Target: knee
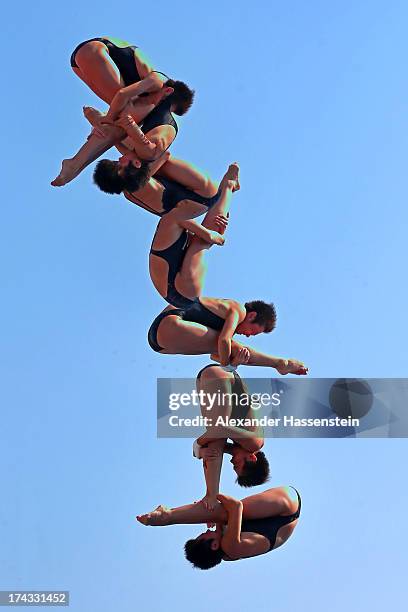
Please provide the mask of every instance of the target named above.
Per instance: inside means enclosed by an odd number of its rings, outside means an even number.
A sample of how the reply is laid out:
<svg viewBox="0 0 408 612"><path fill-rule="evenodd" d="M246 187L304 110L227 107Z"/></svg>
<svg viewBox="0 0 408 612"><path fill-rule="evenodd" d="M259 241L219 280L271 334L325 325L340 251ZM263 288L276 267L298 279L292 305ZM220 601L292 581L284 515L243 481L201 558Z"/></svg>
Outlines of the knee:
<svg viewBox="0 0 408 612"><path fill-rule="evenodd" d="M215 196L218 190L218 184L213 181L210 177L206 177L205 182L205 188L206 196L204 197L211 197Z"/></svg>
<svg viewBox="0 0 408 612"><path fill-rule="evenodd" d="M80 62L87 62L94 59L96 55L102 55L106 52L106 48L104 44L100 41L90 41L84 45L77 51L76 56L76 63L79 65Z"/></svg>

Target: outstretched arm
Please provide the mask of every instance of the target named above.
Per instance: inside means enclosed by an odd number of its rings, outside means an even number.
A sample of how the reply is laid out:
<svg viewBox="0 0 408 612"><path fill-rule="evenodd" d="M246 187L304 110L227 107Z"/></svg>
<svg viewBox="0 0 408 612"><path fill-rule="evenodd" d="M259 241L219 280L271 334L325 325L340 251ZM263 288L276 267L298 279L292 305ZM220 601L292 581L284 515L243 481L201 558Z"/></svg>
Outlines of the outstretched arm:
<svg viewBox="0 0 408 612"><path fill-rule="evenodd" d="M221 503L225 509L228 515L227 528L226 532L222 539L221 544L222 550L227 554L230 559L239 559L241 556L240 552L241 544L241 531L243 511L243 505L242 501L237 500L229 496L222 495L218 495L217 498Z"/></svg>
<svg viewBox="0 0 408 612"><path fill-rule="evenodd" d="M232 338L239 323L242 318L239 309L234 307L231 307L228 313L218 339L218 349L219 361L224 367L230 363L230 359L232 346Z"/></svg>

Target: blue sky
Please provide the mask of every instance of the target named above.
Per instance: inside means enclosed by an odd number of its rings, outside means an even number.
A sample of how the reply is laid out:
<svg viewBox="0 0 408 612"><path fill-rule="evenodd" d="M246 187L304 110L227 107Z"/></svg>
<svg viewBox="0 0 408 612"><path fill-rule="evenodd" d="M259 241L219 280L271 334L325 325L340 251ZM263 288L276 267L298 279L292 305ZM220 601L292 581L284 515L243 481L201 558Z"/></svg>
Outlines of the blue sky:
<svg viewBox="0 0 408 612"><path fill-rule="evenodd" d="M242 170L242 190L233 200L227 245L210 253L206 294L240 299L271 298L278 308L279 324L275 333L250 340L259 349L304 360L314 376L406 377L407 373L406 205L407 81L405 73L407 8L404 2L226 2L189 3L156 1L153 9L125 1L121 4L9 5L3 12L3 81L6 85L3 133L7 175L3 178L1 256L2 384L0 558L1 589L70 589L73 610L77 612L169 608L201 612L215 606L239 610L252 606L259 610L382 610L405 599L403 566L407 542L399 512L408 502L401 472L407 458L405 440L268 440L266 447L273 468L272 484L294 483L305 500L302 520L288 545L266 557L230 564L207 573L192 570L182 557L182 544L196 528L145 529L133 522L134 515L161 503L176 506L202 497L201 464L192 460L190 441L155 439L155 378L169 376L192 377L207 360L200 357L172 357L153 354L146 342L146 330L163 305L147 275L147 253L157 220L118 197L104 196L92 185L90 169L65 189L53 190L48 183L58 172L60 159L73 153L88 131L80 111L84 104L104 105L69 71L69 55L78 42L94 36L113 35L143 47L158 69L189 82L197 91L196 103L182 121L172 152L221 177L229 162L239 160ZM242 497L227 463L221 480L224 492ZM242 374L272 376L270 369L247 370Z"/></svg>

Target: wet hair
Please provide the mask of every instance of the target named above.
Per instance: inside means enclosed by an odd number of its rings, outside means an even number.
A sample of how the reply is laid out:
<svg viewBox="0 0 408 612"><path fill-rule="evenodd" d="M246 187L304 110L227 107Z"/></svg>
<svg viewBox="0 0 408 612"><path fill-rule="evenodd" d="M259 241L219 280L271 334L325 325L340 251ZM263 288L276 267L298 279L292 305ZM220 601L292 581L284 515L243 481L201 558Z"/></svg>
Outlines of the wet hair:
<svg viewBox="0 0 408 612"><path fill-rule="evenodd" d="M184 82L180 81L176 81L170 78L164 85L168 87L172 87L174 91L167 99L170 103L170 104L175 106L174 113L178 115L184 115L190 108L193 102L195 92L188 87Z"/></svg>
<svg viewBox="0 0 408 612"><path fill-rule="evenodd" d="M243 468L241 474L237 477L236 481L240 486L247 487L257 486L266 482L269 478L270 469L269 468L269 463L265 455L262 451L256 453L257 462L246 460Z"/></svg>
<svg viewBox="0 0 408 612"><path fill-rule="evenodd" d="M214 550L211 547L211 543L215 540L211 539L190 539L185 543L184 550L186 559L192 563L194 567L201 569L209 569L214 567L219 564L222 560L224 553L221 548Z"/></svg>
<svg viewBox="0 0 408 612"><path fill-rule="evenodd" d="M103 191L110 194L119 194L124 191L133 192L137 191L143 187L148 182L150 175L149 163L142 160L140 168L136 168L133 164L129 163L124 169L122 175L118 174L119 162L106 159L103 159L96 164L93 176L94 183Z"/></svg>
<svg viewBox="0 0 408 612"><path fill-rule="evenodd" d="M248 312L256 312L257 315L253 322L263 326L265 333L270 333L275 327L277 318L276 311L275 307L273 303L268 304L260 300L255 300L244 304L248 314Z"/></svg>

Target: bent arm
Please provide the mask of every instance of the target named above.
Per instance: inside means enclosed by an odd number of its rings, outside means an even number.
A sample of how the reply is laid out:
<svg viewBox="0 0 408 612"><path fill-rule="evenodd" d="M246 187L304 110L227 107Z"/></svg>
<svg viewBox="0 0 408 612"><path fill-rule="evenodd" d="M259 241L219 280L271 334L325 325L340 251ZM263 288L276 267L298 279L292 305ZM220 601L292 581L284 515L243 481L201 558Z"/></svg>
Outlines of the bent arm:
<svg viewBox="0 0 408 612"><path fill-rule="evenodd" d="M105 119L108 121L114 121L125 107L130 100L143 94L159 91L167 80L167 78L156 72L151 72L148 76L138 82L121 89L117 92L113 98L108 112Z"/></svg>
<svg viewBox="0 0 408 612"><path fill-rule="evenodd" d="M238 559L240 557L241 531L243 511L243 505L241 501L236 500L235 504L228 507L227 511L228 515L227 528L226 532L222 539L221 544L222 550L232 559Z"/></svg>
<svg viewBox="0 0 408 612"><path fill-rule="evenodd" d="M162 168L162 166L166 164L170 156L170 153L166 151L157 159L151 163L149 167L150 177L151 177Z"/></svg>
<svg viewBox="0 0 408 612"><path fill-rule="evenodd" d="M221 365L225 366L229 365L232 345L232 337L240 321L240 312L234 308L230 308L219 336L218 341L218 353Z"/></svg>
<svg viewBox="0 0 408 612"><path fill-rule="evenodd" d="M131 115L127 114L121 116L120 125L131 139L134 145L134 150L140 159L148 161L153 161L159 157L168 147L174 138L175 134L174 127L166 125L153 129L148 138L143 132Z"/></svg>
<svg viewBox="0 0 408 612"><path fill-rule="evenodd" d="M134 151L130 149L122 142L120 143L116 143L115 147L116 147L120 154L125 156L130 160L138 160L138 158Z"/></svg>
<svg viewBox="0 0 408 612"><path fill-rule="evenodd" d="M260 366L278 368L282 367L286 362L287 360L264 353L259 352L252 348L237 342L233 339L231 348L232 356L239 348L244 347L250 352L250 356L249 361L244 364L245 365ZM212 360L221 363L221 357L219 353L212 353L210 356Z"/></svg>
<svg viewBox="0 0 408 612"><path fill-rule="evenodd" d="M257 452L263 447L264 443L264 438L262 432L262 428L258 427L253 431L247 430L247 429L235 426L229 426L229 425L223 428L225 433L228 438L235 440L239 440L239 444L249 452Z"/></svg>
<svg viewBox="0 0 408 612"><path fill-rule="evenodd" d="M201 446L222 438L225 442L229 438L235 441L239 439L239 445L241 446L250 452L257 452L263 447L264 443L263 431L261 427L256 427L253 431L237 426L226 425L224 426L217 426L212 428L208 428L204 434L197 439L198 444ZM228 446L224 449L225 453L229 451Z"/></svg>
<svg viewBox="0 0 408 612"><path fill-rule="evenodd" d="M213 233L209 230L196 221L190 220L181 220L178 224L180 227L189 231L206 242L212 243L212 239Z"/></svg>

